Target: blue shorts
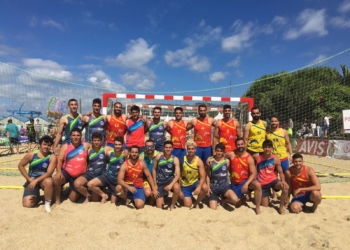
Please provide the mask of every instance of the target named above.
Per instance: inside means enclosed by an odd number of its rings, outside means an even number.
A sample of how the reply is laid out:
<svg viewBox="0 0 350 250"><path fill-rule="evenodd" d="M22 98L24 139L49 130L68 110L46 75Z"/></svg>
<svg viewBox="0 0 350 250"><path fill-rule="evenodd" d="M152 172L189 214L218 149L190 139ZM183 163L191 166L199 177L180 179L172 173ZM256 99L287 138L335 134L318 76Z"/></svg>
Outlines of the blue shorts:
<svg viewBox="0 0 350 250"><path fill-rule="evenodd" d="M262 185L262 198L269 197L271 194L271 188L274 189L276 192L280 190L276 189L275 188L275 186L281 181L278 179L276 179L267 184L266 185Z"/></svg>
<svg viewBox="0 0 350 250"><path fill-rule="evenodd" d="M33 196L40 197L40 193L41 185L44 180L41 181L35 186L33 190L28 189L29 182L27 182L23 185L24 189L23 198L27 196ZM49 178L51 178L50 176Z"/></svg>
<svg viewBox="0 0 350 250"><path fill-rule="evenodd" d="M220 196L223 200L224 196L229 189L230 191L230 186L228 185L223 187L222 187L214 189L215 188L211 188L212 193L210 194L209 201L214 200L218 201Z"/></svg>
<svg viewBox="0 0 350 250"><path fill-rule="evenodd" d="M187 152L186 153L186 149L176 148L174 148L172 152L172 155L176 156L179 160L180 161L180 165L181 167L184 161L184 156L186 156Z"/></svg>
<svg viewBox="0 0 350 250"><path fill-rule="evenodd" d="M324 130L329 130L329 126L325 125L323 127Z"/></svg>
<svg viewBox="0 0 350 250"><path fill-rule="evenodd" d="M105 174L103 174L97 177L100 181L103 187L108 187L108 189L111 193L112 195L116 197L117 196L116 194L116 190L117 182L114 182L108 178Z"/></svg>
<svg viewBox="0 0 350 250"><path fill-rule="evenodd" d="M74 186L74 184L75 180L79 177L74 177L70 176L66 170L64 169L62 169L62 174L64 177L66 181L66 183L69 182L69 188L70 190L75 192L76 194L77 192L77 191Z"/></svg>
<svg viewBox="0 0 350 250"><path fill-rule="evenodd" d="M310 198L311 192L306 192L308 193L295 197L297 198L293 198L291 201L291 203L295 202L299 202L300 203L304 206L307 202L313 203Z"/></svg>
<svg viewBox="0 0 350 250"><path fill-rule="evenodd" d="M283 173L287 170L289 169L289 162L288 158L286 159L282 161L281 160L281 165L283 172Z"/></svg>
<svg viewBox="0 0 350 250"><path fill-rule="evenodd" d="M197 147L196 149L196 153L195 153L203 162L204 163L206 162L208 158L212 156L212 146L208 146L210 147L204 147L206 148L201 147Z"/></svg>
<svg viewBox="0 0 350 250"><path fill-rule="evenodd" d="M101 173L97 174L94 174L90 172L86 172L82 175L80 176L83 177L88 181L88 182L93 179L101 175Z"/></svg>
<svg viewBox="0 0 350 250"><path fill-rule="evenodd" d="M240 184L231 184L231 188L237 196L239 199L243 197L246 194L242 193L242 191L241 190L244 185L248 180L247 178L246 180L245 180Z"/></svg>
<svg viewBox="0 0 350 250"><path fill-rule="evenodd" d="M144 203L146 199L145 200L144 190L143 188L133 187L137 190L136 191L135 193L132 193L128 191L128 196L132 196L132 200L140 199L140 201L141 199ZM131 186L130 184L129 186Z"/></svg>
<svg viewBox="0 0 350 250"><path fill-rule="evenodd" d="M184 197L192 197L192 192L194 192L194 191L197 187L199 183L199 181L198 179L195 183L189 186L181 186L181 190L184 195Z"/></svg>

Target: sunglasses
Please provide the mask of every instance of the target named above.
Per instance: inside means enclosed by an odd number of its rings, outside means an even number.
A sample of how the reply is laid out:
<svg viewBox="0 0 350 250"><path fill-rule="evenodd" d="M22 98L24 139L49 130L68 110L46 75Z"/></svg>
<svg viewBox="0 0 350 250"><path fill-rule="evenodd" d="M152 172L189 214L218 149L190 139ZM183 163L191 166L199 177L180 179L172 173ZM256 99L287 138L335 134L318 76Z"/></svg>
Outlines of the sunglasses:
<svg viewBox="0 0 350 250"><path fill-rule="evenodd" d="M153 149L155 147L153 146L145 146L146 149Z"/></svg>

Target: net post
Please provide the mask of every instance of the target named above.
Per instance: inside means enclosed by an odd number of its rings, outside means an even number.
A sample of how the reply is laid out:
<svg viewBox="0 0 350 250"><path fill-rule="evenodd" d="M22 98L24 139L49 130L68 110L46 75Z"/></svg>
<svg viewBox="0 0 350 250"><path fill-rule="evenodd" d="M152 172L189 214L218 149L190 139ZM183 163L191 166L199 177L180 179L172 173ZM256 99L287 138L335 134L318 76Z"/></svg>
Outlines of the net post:
<svg viewBox="0 0 350 250"><path fill-rule="evenodd" d="M107 111L108 101L109 98L116 98L116 93L103 93L102 98L102 114L107 115Z"/></svg>

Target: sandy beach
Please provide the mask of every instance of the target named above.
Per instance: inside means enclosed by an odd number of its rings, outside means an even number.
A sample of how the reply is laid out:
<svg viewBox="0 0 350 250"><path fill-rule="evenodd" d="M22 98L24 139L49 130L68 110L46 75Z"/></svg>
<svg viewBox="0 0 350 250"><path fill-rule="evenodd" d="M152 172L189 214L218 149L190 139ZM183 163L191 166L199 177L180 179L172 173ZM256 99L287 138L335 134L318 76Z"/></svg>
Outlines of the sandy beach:
<svg viewBox="0 0 350 250"><path fill-rule="evenodd" d="M202 209L192 210L182 207L173 211L157 209L148 205L142 210L137 210L123 205L119 206L109 203L72 204L69 200L64 200L60 206L53 206L50 214L45 213L42 202L37 208L29 209L23 208L21 203L23 190L0 189L0 249L52 249L56 248L67 249L141 249L291 249L349 249L350 241L350 199L323 199L316 214L310 214L308 209L298 215L292 214L287 210L285 215L279 215L276 210L277 204L273 201L275 207L262 208L262 215L256 216L253 210L254 206L250 201L247 206L236 209L232 208L228 210L221 207L216 211L211 210L204 204ZM350 173L349 161L304 156L307 165L322 173ZM323 195L350 195L350 177L329 177L320 177ZM23 157L22 153L18 156L7 156L0 159L0 185L23 185L25 179L16 171L5 171L1 168L17 167L18 161L4 162ZM317 164L324 164L329 166L322 166Z"/></svg>

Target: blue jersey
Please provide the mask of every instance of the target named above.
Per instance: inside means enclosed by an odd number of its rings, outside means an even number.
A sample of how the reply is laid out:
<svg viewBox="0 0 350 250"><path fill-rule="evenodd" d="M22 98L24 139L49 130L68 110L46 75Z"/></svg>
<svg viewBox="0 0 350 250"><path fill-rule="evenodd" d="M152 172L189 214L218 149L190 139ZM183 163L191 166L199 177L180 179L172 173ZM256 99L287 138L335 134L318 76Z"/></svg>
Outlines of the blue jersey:
<svg viewBox="0 0 350 250"><path fill-rule="evenodd" d="M165 139L165 133L164 122L159 122L158 124L154 124L153 120L150 124L149 133L149 138L153 140L155 145L155 149L159 151L163 151Z"/></svg>
<svg viewBox="0 0 350 250"><path fill-rule="evenodd" d="M89 161L88 167L87 168L87 172L88 172L96 176L102 175L105 172L106 168L106 159L105 150L103 147L97 152L96 152L91 148L88 153Z"/></svg>
<svg viewBox="0 0 350 250"><path fill-rule="evenodd" d="M102 145L104 145L105 139L106 130L105 129L105 123L103 115L101 115L101 116L97 118L90 116L88 121L86 125L85 140L87 142L92 143L92 134L96 132L100 133L102 136Z"/></svg>
<svg viewBox="0 0 350 250"><path fill-rule="evenodd" d="M70 142L70 134L73 129L76 128L82 129L82 125L83 123L81 118L79 114L78 115L75 119L71 117L67 114L66 117L68 121L68 123L65 127L63 133L65 137L66 138L62 139L63 144Z"/></svg>
<svg viewBox="0 0 350 250"><path fill-rule="evenodd" d="M152 172L154 159L157 155L159 152L156 150L154 150L154 153L151 159L150 157L149 159L148 155L144 152L143 151L140 155L140 158L143 159L143 160L146 164L152 176Z"/></svg>
<svg viewBox="0 0 350 250"><path fill-rule="evenodd" d="M117 157L115 156L114 151L110 153L110 155L107 169L106 170L105 174L109 180L115 183L117 183L117 177L121 166L125 161L125 157L123 152L119 157Z"/></svg>
<svg viewBox="0 0 350 250"><path fill-rule="evenodd" d="M214 190L215 189L221 189L229 185L229 179L228 168L227 163L225 157L224 160L220 162L216 162L213 158L210 162L211 173L210 180L210 188Z"/></svg>
<svg viewBox="0 0 350 250"><path fill-rule="evenodd" d="M156 180L157 184L165 184L172 180L175 176L175 171L174 156L171 156L169 160L166 160L164 156L165 155L161 155L158 161L157 170L157 178Z"/></svg>
<svg viewBox="0 0 350 250"><path fill-rule="evenodd" d="M34 152L33 156L29 164L29 168L28 175L32 178L37 178L41 176L47 172L47 169L50 163L51 152L50 151L49 155L44 158L39 158L38 154L39 150L35 149Z"/></svg>

